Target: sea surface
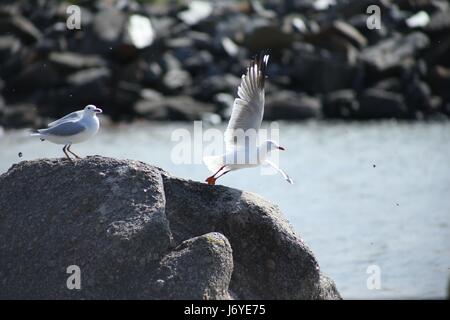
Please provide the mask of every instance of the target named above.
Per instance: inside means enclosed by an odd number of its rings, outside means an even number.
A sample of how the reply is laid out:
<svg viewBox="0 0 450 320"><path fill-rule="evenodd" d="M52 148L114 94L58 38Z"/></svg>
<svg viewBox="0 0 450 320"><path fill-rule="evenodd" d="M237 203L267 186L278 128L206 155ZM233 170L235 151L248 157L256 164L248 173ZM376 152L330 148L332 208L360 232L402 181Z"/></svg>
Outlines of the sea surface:
<svg viewBox="0 0 450 320"><path fill-rule="evenodd" d="M450 277L450 122L418 123L388 121L357 123L309 122L299 123L279 122L279 142L287 150L279 153L280 166L292 176L296 184L290 185L279 175L261 175L261 169L248 169L230 173L218 180L219 184L254 192L277 204L298 233L308 244L316 256L323 272L334 280L343 297L357 299L446 298ZM193 133L193 123L141 123L104 127L92 140L72 147L73 151L83 156L95 154L126 159L133 159L159 166L175 175L189 179L203 181L210 173L196 158L191 163L181 164L174 163L174 149L178 144L171 135L181 128ZM0 136L0 173L5 172L11 165L20 161L46 157L59 157L63 155L60 146L28 137L24 130L3 132Z"/></svg>

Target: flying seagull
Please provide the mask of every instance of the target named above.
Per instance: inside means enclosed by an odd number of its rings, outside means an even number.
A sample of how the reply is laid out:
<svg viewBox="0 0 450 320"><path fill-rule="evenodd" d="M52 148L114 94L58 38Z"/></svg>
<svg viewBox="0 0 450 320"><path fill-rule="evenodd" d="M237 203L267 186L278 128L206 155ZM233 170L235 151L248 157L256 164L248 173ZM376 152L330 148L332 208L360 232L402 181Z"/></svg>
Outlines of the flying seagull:
<svg viewBox="0 0 450 320"><path fill-rule="evenodd" d="M80 160L80 157L70 150L71 145L85 141L95 135L99 129L99 120L96 113L102 113L102 110L92 105L88 105L82 110L73 112L55 121L50 123L46 129L40 129L30 135L34 136L38 136L42 141L47 140L53 143L64 145L63 151L68 159L72 161L72 159L67 152L68 152Z"/></svg>
<svg viewBox="0 0 450 320"><path fill-rule="evenodd" d="M206 156L203 160L210 171L215 173L205 180L210 185L214 185L217 179L227 173L238 169L256 167L263 164L269 165L275 169L286 179L286 181L292 184L293 180L281 169L273 162L267 159L271 151L278 149L286 150L276 142L271 140L267 140L258 145L250 143L252 132L255 137L262 123L264 108L264 90L266 75L266 71L269 55L265 54L260 54L253 59L245 75L242 76L241 82L238 88L238 96L234 101L231 116L224 136L226 152L222 155L216 156Z"/></svg>

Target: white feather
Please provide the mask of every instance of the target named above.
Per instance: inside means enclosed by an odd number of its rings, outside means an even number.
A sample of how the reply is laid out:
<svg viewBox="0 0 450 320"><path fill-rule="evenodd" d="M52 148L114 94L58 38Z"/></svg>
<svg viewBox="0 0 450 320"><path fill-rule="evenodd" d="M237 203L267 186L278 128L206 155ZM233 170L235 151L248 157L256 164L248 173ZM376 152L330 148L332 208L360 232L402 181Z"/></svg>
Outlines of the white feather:
<svg viewBox="0 0 450 320"><path fill-rule="evenodd" d="M226 148L229 151L243 146L241 141L235 139L238 131L245 133L247 130L251 129L255 130L255 134L259 130L263 118L264 110L264 82L265 74L260 69L266 67L269 56L266 54L260 62L256 58L248 69L246 74L242 76L241 81L237 92L238 96L235 100L229 122L224 136Z"/></svg>

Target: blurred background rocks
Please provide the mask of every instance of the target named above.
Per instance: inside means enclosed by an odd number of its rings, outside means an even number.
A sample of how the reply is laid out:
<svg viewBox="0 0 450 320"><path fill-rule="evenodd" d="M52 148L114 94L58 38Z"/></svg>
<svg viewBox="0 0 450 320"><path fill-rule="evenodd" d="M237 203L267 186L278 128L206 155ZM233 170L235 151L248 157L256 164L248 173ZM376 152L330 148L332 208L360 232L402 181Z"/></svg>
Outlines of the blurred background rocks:
<svg viewBox="0 0 450 320"><path fill-rule="evenodd" d="M81 0L70 2L51 0L3 0L0 4L0 126L7 128L44 126L48 120L82 108L87 104L96 104L114 121L131 121L137 119L164 120L206 120L215 123L228 117L241 76L253 55L263 49L270 49L269 81L266 90L266 119L302 120L311 118L360 120L389 118L408 119L446 119L450 114L450 6L447 0L347 0L181 1ZM66 23L69 16L67 9L72 3L81 7L81 29L68 29ZM372 14L366 11L371 4L380 7L381 29L368 29L367 20Z"/></svg>

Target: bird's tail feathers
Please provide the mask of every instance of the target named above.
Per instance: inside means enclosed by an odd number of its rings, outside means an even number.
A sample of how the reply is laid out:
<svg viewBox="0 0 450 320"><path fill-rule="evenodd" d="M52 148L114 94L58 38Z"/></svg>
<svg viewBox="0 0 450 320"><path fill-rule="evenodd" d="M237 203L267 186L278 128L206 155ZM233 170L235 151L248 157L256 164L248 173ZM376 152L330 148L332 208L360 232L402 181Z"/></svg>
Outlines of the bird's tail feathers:
<svg viewBox="0 0 450 320"><path fill-rule="evenodd" d="M40 136L40 133L38 129L30 129L26 130L28 131L30 136Z"/></svg>
<svg viewBox="0 0 450 320"><path fill-rule="evenodd" d="M34 136L41 137L41 139L40 137L41 141L43 141L46 139L42 138L42 135L40 131L41 130L32 129L27 130L29 131L29 136Z"/></svg>

